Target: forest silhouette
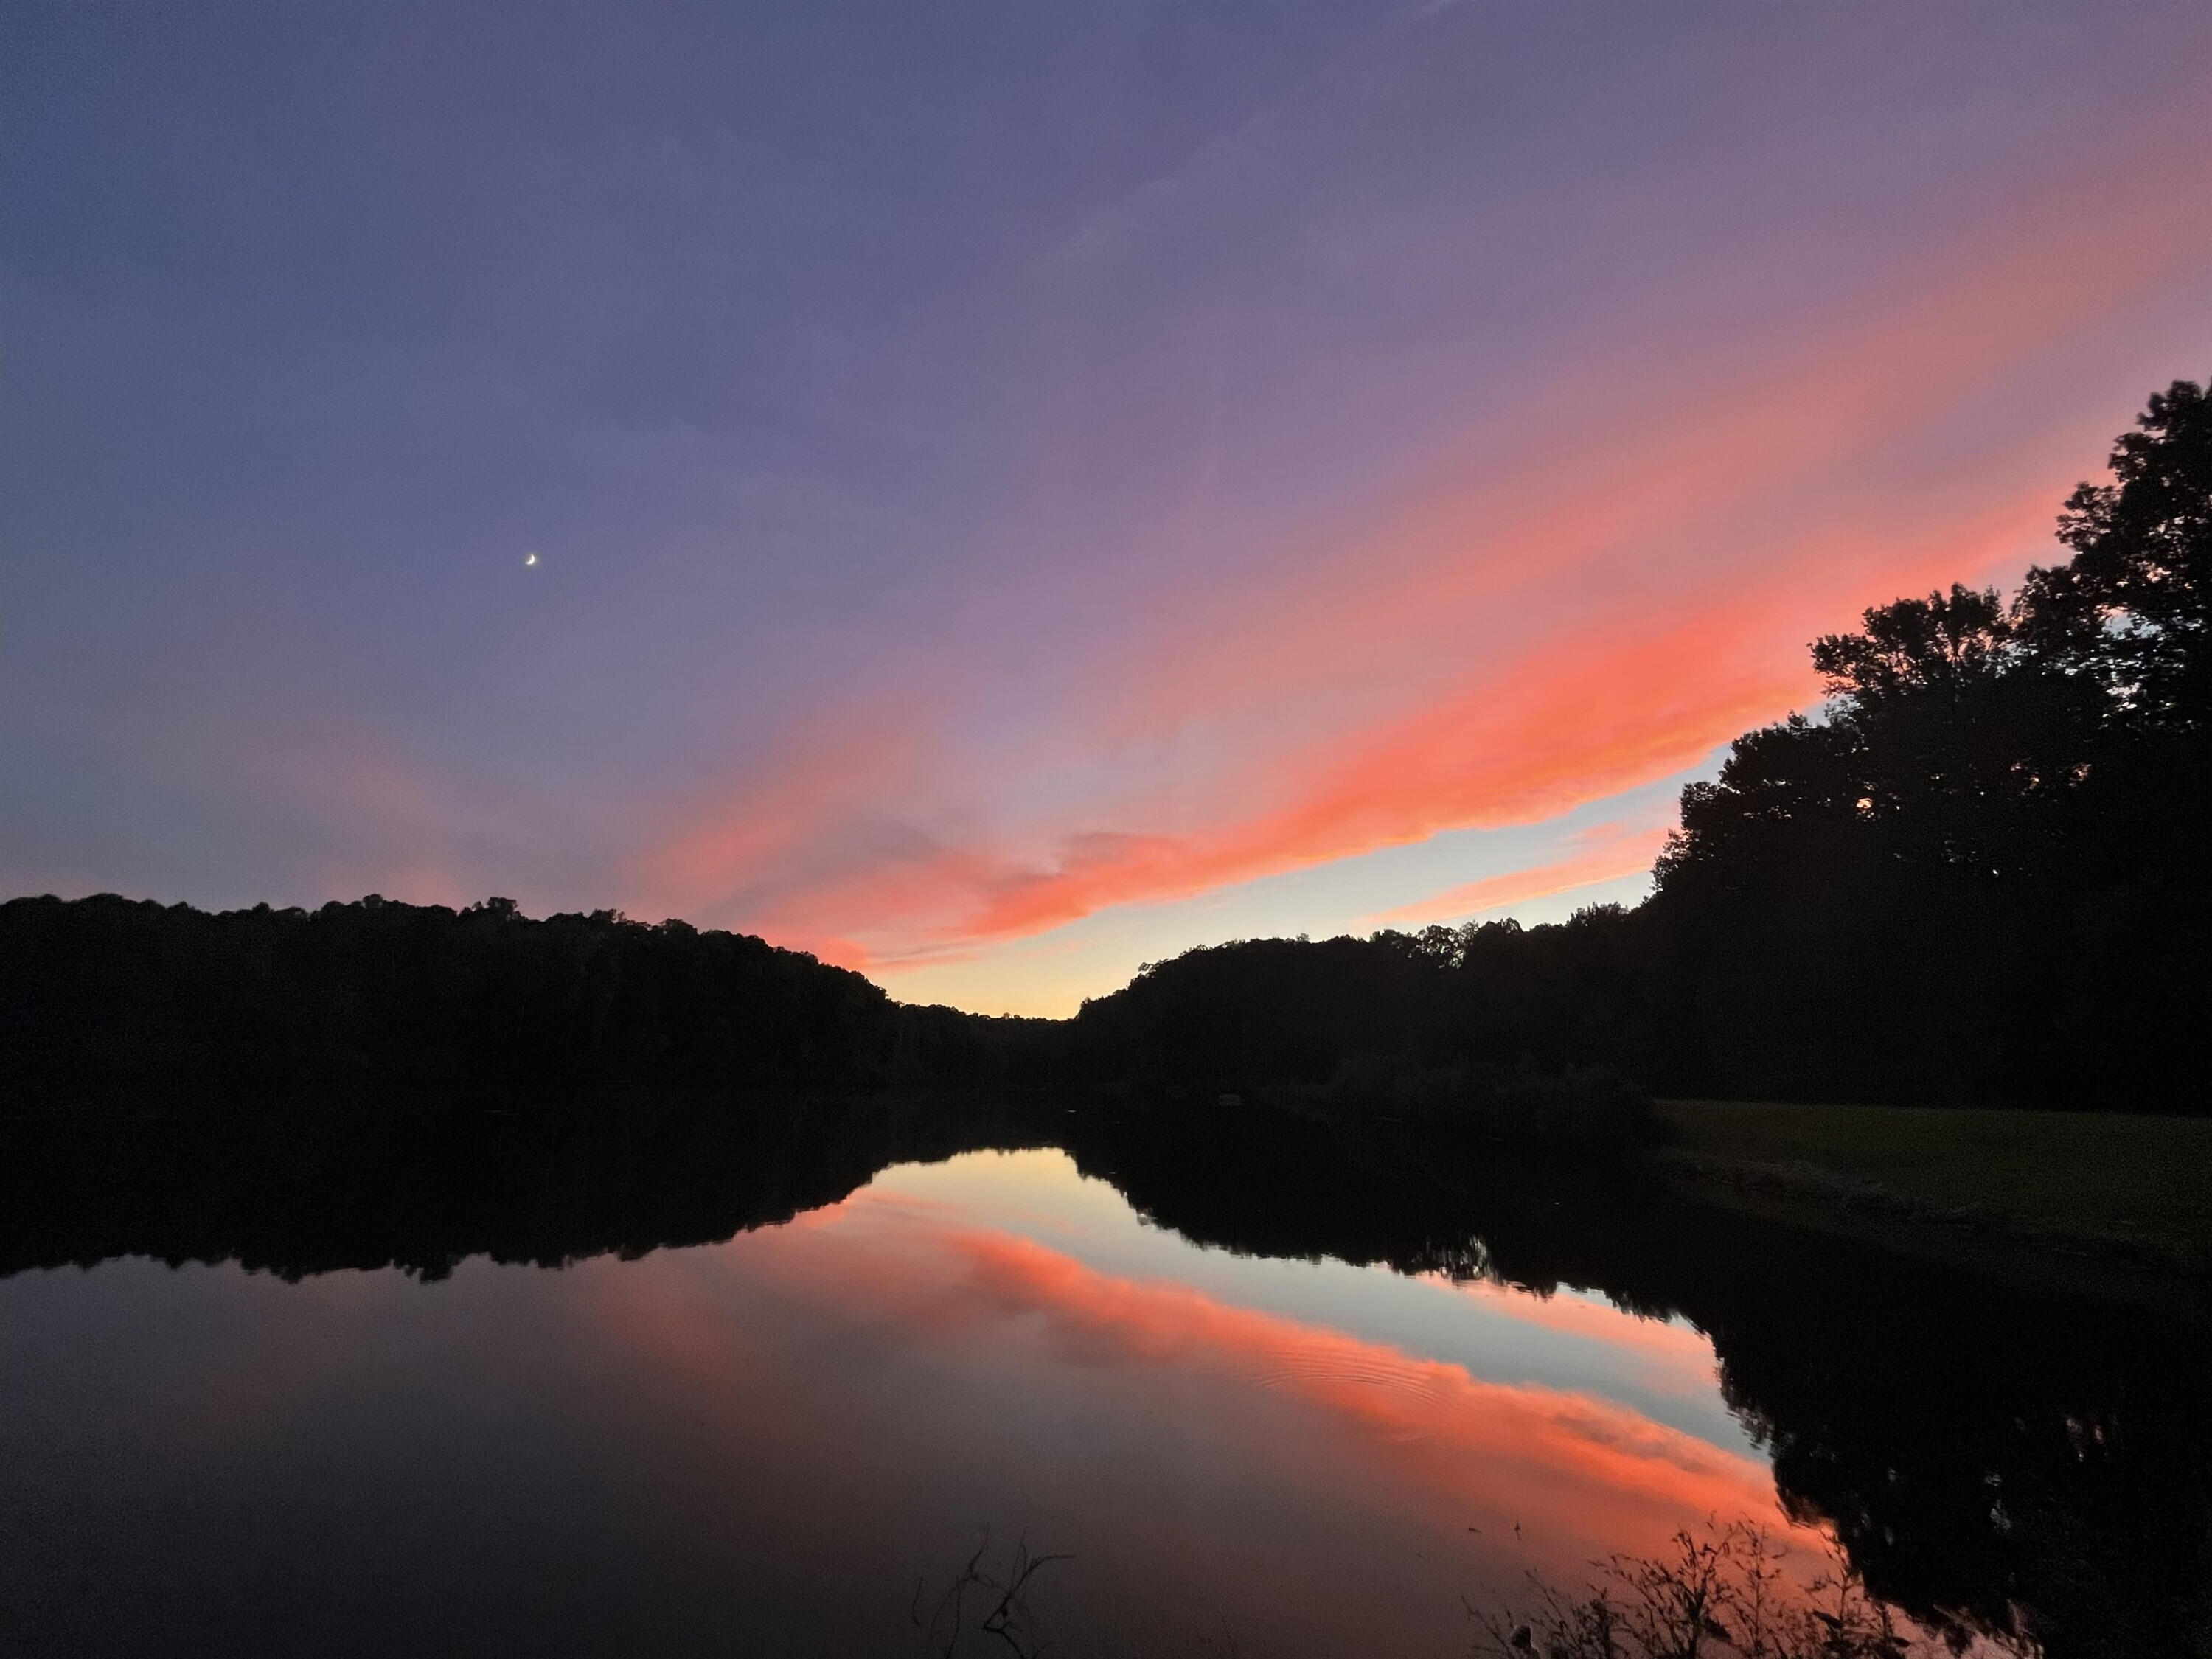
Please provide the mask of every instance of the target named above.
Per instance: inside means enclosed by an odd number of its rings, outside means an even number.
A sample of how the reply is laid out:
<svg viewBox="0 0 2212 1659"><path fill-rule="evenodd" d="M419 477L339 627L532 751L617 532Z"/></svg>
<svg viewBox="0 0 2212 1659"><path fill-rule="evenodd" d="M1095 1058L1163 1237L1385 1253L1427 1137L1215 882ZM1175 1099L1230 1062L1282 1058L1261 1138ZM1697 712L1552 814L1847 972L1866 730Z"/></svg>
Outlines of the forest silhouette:
<svg viewBox="0 0 2212 1659"><path fill-rule="evenodd" d="M2175 1650L2202 1626L2207 1474L2199 1332L2152 1334L2123 1309L2075 1309L1721 1212L1685 1209L1610 1152L1650 1137L1651 1095L2205 1111L2195 1022L2212 1002L2212 927L2202 846L2212 763L2207 595L2212 586L2212 399L2185 382L2160 395L2112 453L2113 482L2075 491L2059 521L2069 561L2032 572L2011 599L1962 587L1883 606L1813 646L1826 707L1739 738L1715 782L1690 786L1650 900L1526 929L1509 921L1322 940L1254 940L1185 952L1062 1021L991 1018L897 1003L860 975L749 937L599 913L530 920L500 898L460 910L384 901L216 914L118 897L15 899L0 916L0 1274L136 1253L299 1273L396 1265L434 1278L471 1255L547 1264L719 1239L840 1198L886 1164L987 1146L1060 1146L1158 1224L1238 1250L1385 1262L1402 1271L1600 1286L1626 1307L1690 1318L1714 1338L1729 1399L1761 1433L1793 1513L1827 1519L1873 1590L1951 1630L2028 1628L2054 1655Z"/></svg>
<svg viewBox="0 0 2212 1659"><path fill-rule="evenodd" d="M1189 951L1056 1023L901 1006L860 975L749 937L599 913L529 920L496 897L460 911L383 901L213 914L114 897L17 899L0 907L0 1083L9 1135L73 1135L175 1114L245 1131L288 1115L428 1111L542 1112L596 1096L990 1085L1261 1096L1322 1111L1407 1114L1485 1136L1598 1145L1643 1133L1638 1096L2206 1110L2194 1023L2212 1002L2212 899L2203 833L2212 797L2212 398L2176 381L2111 452L2112 482L2079 487L2057 521L2069 560L2032 570L2012 599L1961 586L1868 610L1860 629L1814 642L1825 706L1736 738L1716 781L1690 785L1646 902L1585 908L1565 923L1524 928L1510 921L1319 941L1261 939Z"/></svg>
<svg viewBox="0 0 2212 1659"><path fill-rule="evenodd" d="M1655 895L1634 909L1592 906L1563 924L1524 929L1510 921L1312 944L1257 941L1188 952L1082 1010L1075 1034L1088 1071L1248 1083L1327 1078L1359 1054L1401 1054L1425 1067L1605 1066L1662 1094L1753 1099L2057 1106L2197 1112L2208 1109L2194 1025L2212 1000L2212 890L2204 865L2212 763L2212 398L2185 381L2160 394L2112 453L2112 483L2078 488L2058 520L2070 561L2032 570L2012 600L1961 586L1867 611L1861 630L1823 636L1811 648L1829 695L1819 718L1797 715L1736 738L1717 781L1685 788L1680 823L1658 860Z"/></svg>

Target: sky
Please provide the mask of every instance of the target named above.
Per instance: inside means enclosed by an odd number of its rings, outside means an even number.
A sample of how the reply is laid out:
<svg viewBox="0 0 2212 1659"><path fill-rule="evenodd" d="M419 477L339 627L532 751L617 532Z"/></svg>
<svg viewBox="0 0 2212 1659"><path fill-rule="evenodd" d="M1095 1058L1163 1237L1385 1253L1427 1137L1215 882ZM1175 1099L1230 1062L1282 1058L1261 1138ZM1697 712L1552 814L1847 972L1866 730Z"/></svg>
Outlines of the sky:
<svg viewBox="0 0 2212 1659"><path fill-rule="evenodd" d="M2212 374L2212 16L2203 4L1487 4L91 7L30 3L0 10L0 893L114 891L208 906L512 896L530 914L605 908L745 930L863 970L902 999L1054 1015L1194 944L1513 915L1532 921L1640 895L1684 781L1711 775L1733 735L1819 702L1805 644L1883 600L1954 580L2002 584L2057 556L2051 520L2155 388Z"/></svg>

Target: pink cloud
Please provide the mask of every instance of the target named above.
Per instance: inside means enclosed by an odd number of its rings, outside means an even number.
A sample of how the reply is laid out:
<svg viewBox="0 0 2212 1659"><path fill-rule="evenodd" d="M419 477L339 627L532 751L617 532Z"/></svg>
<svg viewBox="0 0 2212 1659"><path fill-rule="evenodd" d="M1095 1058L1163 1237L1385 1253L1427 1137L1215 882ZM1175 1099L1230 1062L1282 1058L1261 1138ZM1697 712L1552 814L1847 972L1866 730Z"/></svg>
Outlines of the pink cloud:
<svg viewBox="0 0 2212 1659"><path fill-rule="evenodd" d="M1810 699L1817 689L1799 644L1826 617L1959 568L1984 566L1996 550L2016 545L2045 515L2041 493L1993 511L1979 524L1946 526L1935 546L1820 603L1796 586L1753 592L1667 617L1592 628L1482 672L1424 706L1280 759L1274 779L1253 781L1287 799L1190 834L1073 836L1049 866L1004 866L984 879L933 890L921 871L902 872L934 907L905 911L906 937L883 960L912 960L1040 933L1113 905L1178 899L1231 884L1419 840L1443 830L1533 823L1686 769L1731 735ZM836 905L848 890L807 896L810 904ZM863 927L867 919L839 905L835 913Z"/></svg>
<svg viewBox="0 0 2212 1659"><path fill-rule="evenodd" d="M1601 833L1585 838L1584 848L1563 860L1503 873L1447 890L1415 902L1378 914L1369 919L1378 923L1431 922L1456 919L1638 874L1649 869L1665 840L1665 825L1632 830L1613 824Z"/></svg>
<svg viewBox="0 0 2212 1659"><path fill-rule="evenodd" d="M1459 464L1359 528L1320 532L1261 586L1246 579L1163 595L1144 630L1072 671L1073 701L1036 710L1026 740L978 757L955 722L890 745L849 732L669 836L647 863L674 900L886 966L955 959L1121 904L1158 903L1466 828L1533 823L1696 766L1728 738L1816 696L1803 642L1896 594L2012 569L2045 549L2056 503L2110 434L2106 410L1978 433L2014 376L2092 349L2115 319L2201 272L2212 228L2175 210L2179 180L2149 174L2124 188L2100 182L2063 214L2047 193L2009 222L1994 216L1784 349L1771 341L1675 356L1647 377L1583 380L1515 438L1475 434ZM1493 878L1432 902L1465 910L1627 873L1649 860L1642 843Z"/></svg>

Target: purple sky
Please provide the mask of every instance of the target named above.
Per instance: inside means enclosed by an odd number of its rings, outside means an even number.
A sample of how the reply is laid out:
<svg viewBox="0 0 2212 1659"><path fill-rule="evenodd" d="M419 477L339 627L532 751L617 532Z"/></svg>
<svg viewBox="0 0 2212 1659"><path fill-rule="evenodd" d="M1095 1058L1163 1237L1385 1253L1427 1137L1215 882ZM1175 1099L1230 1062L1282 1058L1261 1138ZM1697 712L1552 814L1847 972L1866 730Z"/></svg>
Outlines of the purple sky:
<svg viewBox="0 0 2212 1659"><path fill-rule="evenodd" d="M902 996L1054 1013L1191 943L1633 898L1677 791L1736 732L1812 699L1802 644L1876 600L2051 558L2051 517L2154 386L2212 368L2212 7L1599 5L99 8L17 3L0 13L0 891L116 891L210 904L513 895L531 912L608 906L751 930L866 968Z"/></svg>

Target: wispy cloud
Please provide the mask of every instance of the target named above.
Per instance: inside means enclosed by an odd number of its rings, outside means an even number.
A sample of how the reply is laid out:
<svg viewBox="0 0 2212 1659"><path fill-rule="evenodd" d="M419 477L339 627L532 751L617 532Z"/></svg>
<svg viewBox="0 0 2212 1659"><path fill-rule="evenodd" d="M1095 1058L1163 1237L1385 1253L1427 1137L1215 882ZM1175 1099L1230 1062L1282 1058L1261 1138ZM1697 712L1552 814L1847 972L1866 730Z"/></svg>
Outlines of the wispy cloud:
<svg viewBox="0 0 2212 1659"><path fill-rule="evenodd" d="M1578 849L1565 859L1503 873L1454 887L1415 902L1376 914L1366 920L1379 924L1455 921L1537 898L1546 897L1630 877L1648 871L1665 840L1665 825L1632 830L1618 824L1602 826L1580 837Z"/></svg>
<svg viewBox="0 0 2212 1659"><path fill-rule="evenodd" d="M879 752L863 732L827 738L830 753L859 757L833 790L813 788L821 756L732 799L733 821L684 827L651 860L673 892L757 926L885 965L951 960L1123 904L1158 903L1462 829L1531 824L1696 766L1728 738L1815 696L1803 642L1871 604L1945 580L2001 573L2046 549L2054 505L2112 419L2080 411L2012 426L1990 414L2014 383L2093 349L2114 315L2201 277L2212 228L2176 215L2178 179L2150 172L2124 188L2100 185L2077 217L2051 216L2052 197L1972 226L1819 320L1793 346L1662 350L1638 374L1576 383L1519 433L1474 433L1452 465L1393 507L1285 553L1267 580L1193 581L1068 676L1076 690L968 777L957 722ZM1627 873L1648 861L1652 830L1638 844L1479 883L1428 903L1462 912Z"/></svg>

